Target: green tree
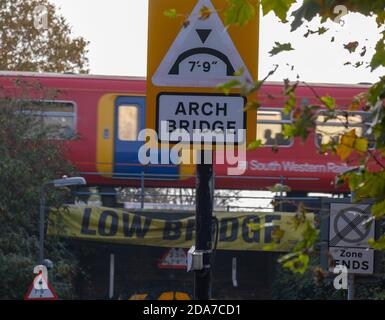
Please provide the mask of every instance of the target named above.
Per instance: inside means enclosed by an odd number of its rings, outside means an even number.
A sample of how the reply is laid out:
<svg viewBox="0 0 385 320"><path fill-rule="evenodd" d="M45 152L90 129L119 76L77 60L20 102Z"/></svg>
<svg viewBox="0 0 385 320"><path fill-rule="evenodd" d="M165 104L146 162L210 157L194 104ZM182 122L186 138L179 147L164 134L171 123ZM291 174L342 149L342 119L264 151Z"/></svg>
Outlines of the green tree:
<svg viewBox="0 0 385 320"><path fill-rule="evenodd" d="M30 102L34 99L54 99L57 93L53 90L46 90L39 82L29 83L18 79L15 83L15 92L0 87L0 264L0 299L21 299L25 293L33 278L33 267L38 263L38 218L40 193L42 185L50 180L74 173L74 169L64 156L66 140L51 140L52 136L60 130L57 126L47 125L37 111L39 107ZM60 72L87 72L86 41L81 37L72 39L70 27L62 16L55 13L55 7L46 0L0 0L0 70ZM65 242L56 238L46 238L45 256L54 262L54 268L50 273L49 280L57 290L60 298L71 298L74 294L73 281L78 271L76 258ZM47 207L61 207L67 198L68 192L46 188ZM37 21L36 16L40 12L35 10L40 5L47 13L47 28L39 28L39 23L44 23L44 19Z"/></svg>
<svg viewBox="0 0 385 320"><path fill-rule="evenodd" d="M0 202L0 271L2 275L0 282L0 298L5 299L17 299L22 298L33 278L32 270L38 261L38 238L39 204L40 194L43 184L53 179L74 173L74 167L64 158L65 146L65 140L51 140L52 134L58 130L57 126L45 124L44 119L37 111L37 105L30 102L30 98L37 90L35 85L30 89L25 88L26 83L18 83L17 86L23 86L23 90L16 90L20 93L10 98L4 91L0 96L0 190L1 197ZM74 256L60 239L48 238L46 242L46 257L53 261L55 266L50 275L50 280L58 289L61 298L72 297L72 280L75 275L76 261ZM47 207L60 207L65 202L68 195L65 191L46 187Z"/></svg>
<svg viewBox="0 0 385 320"><path fill-rule="evenodd" d="M88 43L84 38L80 37L75 38L71 37L71 28L66 21L64 17L56 13L56 8L47 0L0 0L0 70L21 71L52 72L67 72L88 73L88 60L86 57Z"/></svg>

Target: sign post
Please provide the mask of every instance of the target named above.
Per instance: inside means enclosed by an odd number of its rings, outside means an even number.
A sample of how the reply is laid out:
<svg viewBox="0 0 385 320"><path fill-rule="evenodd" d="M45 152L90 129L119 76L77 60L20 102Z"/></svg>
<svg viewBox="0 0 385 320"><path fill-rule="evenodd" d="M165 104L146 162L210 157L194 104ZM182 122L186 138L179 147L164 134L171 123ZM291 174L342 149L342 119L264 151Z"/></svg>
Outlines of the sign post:
<svg viewBox="0 0 385 320"><path fill-rule="evenodd" d="M211 297L211 255L210 255L212 247L212 222L213 200L213 166L210 164L199 164L197 167L196 214L196 233L195 246L197 251L203 253L203 269L194 271L194 299L199 300L209 300ZM200 156L203 157L205 152L203 149Z"/></svg>
<svg viewBox="0 0 385 320"><path fill-rule="evenodd" d="M232 142L232 147L246 144L256 140L256 110L244 111L248 97L241 96L240 86L230 90L229 94L225 94L217 86L233 81L252 84L258 78L258 57L259 13L244 27L231 26L225 27L224 9L228 6L227 0L149 0L149 21L146 116L146 128L153 131L146 136L152 138L155 131L157 139L155 143L162 147L181 143L188 152L192 146L196 153L188 154L187 159L181 155L183 165L196 164L196 247L191 254L194 258L194 299L205 300L211 299L211 273L210 256L212 248L213 172L213 144L217 149L219 144L225 148ZM222 131L222 137L218 141L216 133ZM228 138L227 132L231 132L232 137ZM171 15L165 13L170 11L176 13Z"/></svg>

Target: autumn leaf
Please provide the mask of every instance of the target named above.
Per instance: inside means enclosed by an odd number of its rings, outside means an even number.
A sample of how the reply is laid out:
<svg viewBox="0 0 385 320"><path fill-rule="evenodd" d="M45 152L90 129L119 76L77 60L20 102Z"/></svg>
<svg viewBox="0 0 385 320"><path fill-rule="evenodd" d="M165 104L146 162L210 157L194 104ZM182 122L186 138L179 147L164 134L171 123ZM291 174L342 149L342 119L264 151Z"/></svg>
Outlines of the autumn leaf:
<svg viewBox="0 0 385 320"><path fill-rule="evenodd" d="M376 21L379 28L380 27L385 23L385 10L380 10L382 11L377 12L376 11L377 15Z"/></svg>
<svg viewBox="0 0 385 320"><path fill-rule="evenodd" d="M368 151L368 140L365 138L357 138L354 145L354 149L358 152L363 153L367 151Z"/></svg>
<svg viewBox="0 0 385 320"><path fill-rule="evenodd" d="M206 20L210 17L212 13L211 9L205 6L203 6L200 10L199 15L199 19L202 20Z"/></svg>
<svg viewBox="0 0 385 320"><path fill-rule="evenodd" d="M0 10L0 38L1 45L0 70L42 72L73 73L88 73L87 47L89 43L82 37L74 37L71 27L66 20L55 7L48 0L25 0L23 1L1 1ZM32 19L32 14L38 5L45 6L49 20L49 26L47 30L36 28L34 19Z"/></svg>
<svg viewBox="0 0 385 320"><path fill-rule="evenodd" d="M282 44L278 42L275 42L275 47L269 52L270 56L273 56L279 54L281 52L286 51L290 51L294 50L294 49L291 44L292 43L284 43Z"/></svg>
<svg viewBox="0 0 385 320"><path fill-rule="evenodd" d="M357 95L356 95L353 100L351 105L349 106L348 110L351 111L356 111L362 108L366 105L367 101L367 93L361 93Z"/></svg>
<svg viewBox="0 0 385 320"><path fill-rule="evenodd" d="M353 130L348 133L342 136L341 141L341 142L338 146L336 151L342 160L346 160L354 150L353 147L355 139L356 139L355 130Z"/></svg>
<svg viewBox="0 0 385 320"><path fill-rule="evenodd" d="M336 151L338 156L340 156L341 160L345 160L350 156L353 151L361 152L362 153L367 151L368 149L368 140L365 138L361 138L357 137L355 128L352 130L344 134L341 138L340 144L338 146Z"/></svg>
<svg viewBox="0 0 385 320"><path fill-rule="evenodd" d="M184 19L182 26L183 24L183 28L187 28L190 24L190 20L186 19L185 21Z"/></svg>
<svg viewBox="0 0 385 320"><path fill-rule="evenodd" d="M348 50L350 53L354 53L358 47L359 46L359 42L355 41L344 45L344 48Z"/></svg>
<svg viewBox="0 0 385 320"><path fill-rule="evenodd" d="M275 227L272 232L272 238L275 243L279 243L284 236L285 232L284 230L283 230L279 227Z"/></svg>

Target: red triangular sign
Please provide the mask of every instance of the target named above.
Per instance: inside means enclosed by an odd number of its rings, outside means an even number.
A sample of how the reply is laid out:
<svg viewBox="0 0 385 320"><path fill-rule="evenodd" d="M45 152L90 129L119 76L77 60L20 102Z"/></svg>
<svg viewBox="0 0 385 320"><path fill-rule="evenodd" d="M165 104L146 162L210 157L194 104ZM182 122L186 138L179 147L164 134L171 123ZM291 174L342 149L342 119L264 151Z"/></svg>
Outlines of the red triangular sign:
<svg viewBox="0 0 385 320"><path fill-rule="evenodd" d="M56 300L59 298L58 297L55 291L51 285L49 284L47 280L42 273L39 273L34 279L25 296L24 295L24 300Z"/></svg>
<svg viewBox="0 0 385 320"><path fill-rule="evenodd" d="M172 248L167 251L167 252L162 258L159 264L158 265L159 268L168 269L186 269L187 267L187 257L186 250L182 248Z"/></svg>

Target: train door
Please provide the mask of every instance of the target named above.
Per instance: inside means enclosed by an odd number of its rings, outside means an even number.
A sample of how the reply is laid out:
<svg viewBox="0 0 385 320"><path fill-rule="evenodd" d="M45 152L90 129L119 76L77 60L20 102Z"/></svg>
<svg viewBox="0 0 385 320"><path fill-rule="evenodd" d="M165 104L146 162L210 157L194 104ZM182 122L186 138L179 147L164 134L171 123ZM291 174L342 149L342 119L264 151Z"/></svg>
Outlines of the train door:
<svg viewBox="0 0 385 320"><path fill-rule="evenodd" d="M126 97L118 97L115 102L115 134L114 157L114 173L116 178L117 178L129 175L134 177L140 175L143 169L138 160L138 151L143 142L138 141L138 135L140 131L145 125L145 97Z"/></svg>
<svg viewBox="0 0 385 320"><path fill-rule="evenodd" d="M155 178L163 180L178 179L179 167L174 165L160 163L161 153L153 150L158 153L158 164L144 166L139 163L138 154L139 148L145 143L142 141L138 141L138 135L140 131L145 128L145 97L130 97L126 96L117 98L115 104L115 123L114 170L115 178L132 177L140 177L143 172L146 176L146 179ZM169 150L160 151L169 154Z"/></svg>

